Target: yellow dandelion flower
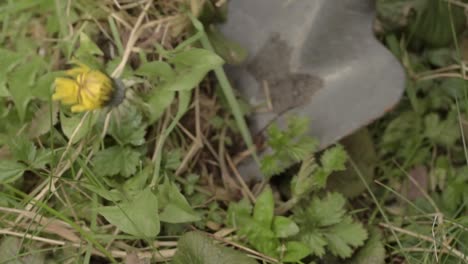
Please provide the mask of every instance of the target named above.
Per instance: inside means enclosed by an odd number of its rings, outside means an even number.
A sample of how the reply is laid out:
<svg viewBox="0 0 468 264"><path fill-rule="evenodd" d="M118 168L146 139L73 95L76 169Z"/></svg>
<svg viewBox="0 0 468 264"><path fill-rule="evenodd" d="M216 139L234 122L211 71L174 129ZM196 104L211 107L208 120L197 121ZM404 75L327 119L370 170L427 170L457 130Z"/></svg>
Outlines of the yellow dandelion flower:
<svg viewBox="0 0 468 264"><path fill-rule="evenodd" d="M55 79L55 92L53 95L52 99L60 101L64 104L71 105L71 112L79 112L88 111L100 108L106 105L111 99L114 89L113 80L105 74L97 70L92 69L85 65L79 64L78 66L66 72L67 77L59 77Z"/></svg>

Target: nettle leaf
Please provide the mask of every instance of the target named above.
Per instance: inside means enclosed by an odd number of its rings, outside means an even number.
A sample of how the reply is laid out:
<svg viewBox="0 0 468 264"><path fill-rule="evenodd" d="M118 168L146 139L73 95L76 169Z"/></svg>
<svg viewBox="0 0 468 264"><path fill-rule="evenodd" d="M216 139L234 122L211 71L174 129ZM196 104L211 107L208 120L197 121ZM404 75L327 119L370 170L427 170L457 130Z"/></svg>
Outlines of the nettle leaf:
<svg viewBox="0 0 468 264"><path fill-rule="evenodd" d="M146 125L142 123L142 115L133 107L123 110L120 115L114 115L111 120L109 126L108 132L120 145L130 144L135 146L139 146L145 143Z"/></svg>
<svg viewBox="0 0 468 264"><path fill-rule="evenodd" d="M117 206L109 206L98 208L98 213L104 216L106 220L124 232L139 237L154 238L160 233L160 225L158 213L158 199L152 192L150 188L147 188L142 191L129 202L122 203Z"/></svg>
<svg viewBox="0 0 468 264"><path fill-rule="evenodd" d="M253 217L255 221L267 228L270 228L272 225L274 214L274 202L273 193L271 187L267 186L257 198L254 208L253 213Z"/></svg>
<svg viewBox="0 0 468 264"><path fill-rule="evenodd" d="M310 250L308 246L301 242L294 241L290 241L285 244L286 251L284 252L283 262L292 262L296 263L310 254Z"/></svg>
<svg viewBox="0 0 468 264"><path fill-rule="evenodd" d="M140 161L140 153L128 147L119 146L113 146L97 152L93 160L94 170L98 176L110 176L121 175L125 177L129 177L135 174L138 165Z"/></svg>
<svg viewBox="0 0 468 264"><path fill-rule="evenodd" d="M299 232L299 228L297 224L291 219L287 217L281 216L275 216L273 220L273 230L277 237L282 238L290 237L295 235Z"/></svg>
<svg viewBox="0 0 468 264"><path fill-rule="evenodd" d="M353 252L353 248L363 245L368 236L367 232L364 228L361 223L354 222L350 216L346 216L343 221L329 228L324 235L327 241L327 247L333 254L342 258L346 258L351 256Z"/></svg>
<svg viewBox="0 0 468 264"><path fill-rule="evenodd" d="M175 184L166 179L165 182L158 187L158 198L160 202L160 206L162 210L160 216L161 221L171 223L183 223L199 221L201 220L200 216L194 211L186 199L182 194Z"/></svg>
<svg viewBox="0 0 468 264"><path fill-rule="evenodd" d="M10 160L0 160L0 183L3 184L9 183L14 181L20 178L26 170L27 168L25 165L16 161Z"/></svg>
<svg viewBox="0 0 468 264"><path fill-rule="evenodd" d="M181 237L178 242L178 249L172 260L172 264L185 264L189 263L194 264L217 264L221 263L226 264L256 264L257 262L253 259L248 257L244 254L229 248L223 247L214 243L213 240L197 232L189 232Z"/></svg>

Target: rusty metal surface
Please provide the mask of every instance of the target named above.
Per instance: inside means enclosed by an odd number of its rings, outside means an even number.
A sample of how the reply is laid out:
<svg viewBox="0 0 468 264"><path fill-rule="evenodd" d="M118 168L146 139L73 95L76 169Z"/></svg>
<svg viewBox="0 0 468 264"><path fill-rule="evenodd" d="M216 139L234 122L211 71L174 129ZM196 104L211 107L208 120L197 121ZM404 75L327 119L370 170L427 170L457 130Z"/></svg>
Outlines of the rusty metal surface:
<svg viewBox="0 0 468 264"><path fill-rule="evenodd" d="M319 139L322 147L326 147L379 117L388 109L397 103L403 91L405 79L403 69L390 52L375 39L373 32L374 10L373 0L231 0L229 4L229 18L222 30L230 37L237 41L249 51L249 58L242 66L228 66L228 73L235 87L255 106L266 105L268 96L273 107L272 111L264 111L253 114L250 121L251 129L254 134L261 132L270 122L274 121L283 124L286 116L293 114L310 117L311 121L310 133Z"/></svg>

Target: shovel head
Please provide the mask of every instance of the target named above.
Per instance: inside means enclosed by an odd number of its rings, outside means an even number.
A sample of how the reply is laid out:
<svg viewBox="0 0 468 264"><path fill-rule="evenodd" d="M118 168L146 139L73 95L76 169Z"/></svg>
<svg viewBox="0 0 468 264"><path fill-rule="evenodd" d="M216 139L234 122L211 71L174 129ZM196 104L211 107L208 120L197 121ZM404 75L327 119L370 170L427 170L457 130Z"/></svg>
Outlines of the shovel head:
<svg viewBox="0 0 468 264"><path fill-rule="evenodd" d="M234 0L229 2L229 17L222 29L224 33L238 42L249 51L249 57L241 66L228 66L227 70L233 84L250 103L259 108L250 118L250 127L253 135L260 133L273 121L283 125L289 115L305 116L311 119L310 134L319 140L322 149L379 117L396 104L404 91L405 79L404 71L399 63L389 51L375 39L373 32L374 10L374 1L368 0Z"/></svg>

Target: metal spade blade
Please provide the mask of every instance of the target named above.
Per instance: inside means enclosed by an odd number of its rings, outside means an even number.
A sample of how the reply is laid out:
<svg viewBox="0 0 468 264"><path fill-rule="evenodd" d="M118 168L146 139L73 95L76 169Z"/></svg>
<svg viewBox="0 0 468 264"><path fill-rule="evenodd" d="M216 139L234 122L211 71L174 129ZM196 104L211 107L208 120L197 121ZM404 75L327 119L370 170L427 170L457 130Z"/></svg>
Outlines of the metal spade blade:
<svg viewBox="0 0 468 264"><path fill-rule="evenodd" d="M402 67L389 51L376 40L373 33L374 5L372 0L231 0L229 4L229 14L227 23L221 29L226 35L235 40L248 50L249 56L246 62L239 66L229 66L227 70L233 84L252 105L266 105L270 101L272 110L257 112L250 117L250 127L253 135L260 133L273 121L283 125L287 117L291 115L307 116L311 121L310 134L319 139L322 149L376 119L397 103L404 89L405 77Z"/></svg>

